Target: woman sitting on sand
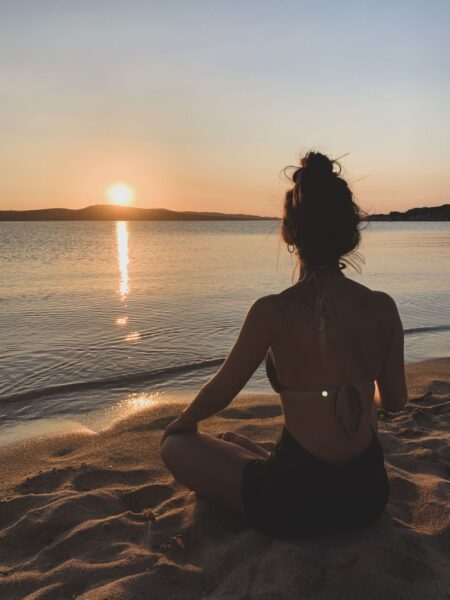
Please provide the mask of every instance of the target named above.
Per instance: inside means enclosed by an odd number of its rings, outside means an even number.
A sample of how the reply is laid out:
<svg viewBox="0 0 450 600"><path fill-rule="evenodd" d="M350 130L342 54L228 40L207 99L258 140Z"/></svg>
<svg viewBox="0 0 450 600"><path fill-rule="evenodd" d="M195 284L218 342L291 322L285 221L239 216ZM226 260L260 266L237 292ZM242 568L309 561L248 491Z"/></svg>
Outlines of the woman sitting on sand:
<svg viewBox="0 0 450 600"><path fill-rule="evenodd" d="M299 282L280 293L264 296L253 303L246 317L236 343L218 372L204 385L190 405L167 428L162 439L161 453L167 468L182 485L244 517L248 524L278 537L296 537L357 527L374 520L383 510L389 497L389 486L377 430L377 413L375 404L391 412L402 410L407 400L403 351L403 329L395 302L387 293L372 290L344 276L342 258L356 249L360 241L360 211L346 182L334 168L338 164L321 154L309 152L291 178L294 186L286 193L281 236L298 257L300 270ZM244 436L228 432L216 437L197 430L197 423L226 408L265 358L269 380L280 398L285 423L278 442L271 452Z"/></svg>

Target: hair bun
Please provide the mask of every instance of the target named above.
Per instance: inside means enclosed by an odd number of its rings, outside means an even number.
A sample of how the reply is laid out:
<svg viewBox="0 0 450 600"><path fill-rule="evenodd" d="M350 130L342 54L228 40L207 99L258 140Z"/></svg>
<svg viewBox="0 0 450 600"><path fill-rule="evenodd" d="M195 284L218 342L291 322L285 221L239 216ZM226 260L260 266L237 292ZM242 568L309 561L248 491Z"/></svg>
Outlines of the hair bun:
<svg viewBox="0 0 450 600"><path fill-rule="evenodd" d="M325 177L330 176L334 174L333 169L333 162L326 156L320 153L312 152L308 152L305 156L301 161L301 166L303 173L308 173L308 175L315 175L319 177Z"/></svg>
<svg viewBox="0 0 450 600"><path fill-rule="evenodd" d="M340 177L341 168L338 159L333 160L322 154L315 152L308 152L300 161L300 165L291 178L295 186L286 191L283 215L282 235L285 242L295 247L304 267L309 271L338 264L341 259L355 250L360 242L360 225L362 214L345 179Z"/></svg>

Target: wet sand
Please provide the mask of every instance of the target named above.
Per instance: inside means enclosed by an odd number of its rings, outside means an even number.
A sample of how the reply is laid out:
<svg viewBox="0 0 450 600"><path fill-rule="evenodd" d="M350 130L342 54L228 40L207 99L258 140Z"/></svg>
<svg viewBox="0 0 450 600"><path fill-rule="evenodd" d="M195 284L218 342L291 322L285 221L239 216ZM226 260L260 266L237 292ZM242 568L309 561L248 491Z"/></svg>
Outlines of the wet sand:
<svg viewBox="0 0 450 600"><path fill-rule="evenodd" d="M391 498L380 520L354 532L306 540L280 541L245 527L239 519L179 486L163 466L158 452L163 428L179 413L180 407L173 404L148 409L116 423L98 434L87 430L27 441L0 449L0 598L11 599L172 599L323 599L368 600L445 599L450 591L448 552L450 545L449 509L450 419L450 357L408 365L407 371L410 402L404 411L393 415L380 410L379 433L391 486ZM276 395L242 395L223 412L201 424L201 428L214 434L228 429L243 433L268 446L276 440L282 423Z"/></svg>

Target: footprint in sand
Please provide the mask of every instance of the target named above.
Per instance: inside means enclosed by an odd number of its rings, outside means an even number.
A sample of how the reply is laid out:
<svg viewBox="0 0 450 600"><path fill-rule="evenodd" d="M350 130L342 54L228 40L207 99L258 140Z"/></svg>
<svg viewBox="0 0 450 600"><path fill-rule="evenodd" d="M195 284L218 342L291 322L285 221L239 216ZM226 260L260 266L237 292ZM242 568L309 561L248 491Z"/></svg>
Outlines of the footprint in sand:
<svg viewBox="0 0 450 600"><path fill-rule="evenodd" d="M391 499L396 501L413 502L419 498L419 489L417 485L404 477L392 475L389 477L390 493Z"/></svg>
<svg viewBox="0 0 450 600"><path fill-rule="evenodd" d="M91 469L80 472L72 479L72 487L79 491L84 491L92 489L103 488L116 485L121 486L132 486L142 484L149 481L151 474L148 470L140 470L126 471L107 469Z"/></svg>
<svg viewBox="0 0 450 600"><path fill-rule="evenodd" d="M36 494L52 492L58 489L62 485L67 482L73 473L73 467L69 467L64 469L57 469L55 468L49 471L42 472L35 476L27 478L23 482L16 486L15 491L19 493L28 493L32 492Z"/></svg>
<svg viewBox="0 0 450 600"><path fill-rule="evenodd" d="M174 493L170 485L156 483L143 486L128 492L121 494L120 499L123 505L124 509L134 512L140 512L149 507L155 507L155 506L171 497Z"/></svg>

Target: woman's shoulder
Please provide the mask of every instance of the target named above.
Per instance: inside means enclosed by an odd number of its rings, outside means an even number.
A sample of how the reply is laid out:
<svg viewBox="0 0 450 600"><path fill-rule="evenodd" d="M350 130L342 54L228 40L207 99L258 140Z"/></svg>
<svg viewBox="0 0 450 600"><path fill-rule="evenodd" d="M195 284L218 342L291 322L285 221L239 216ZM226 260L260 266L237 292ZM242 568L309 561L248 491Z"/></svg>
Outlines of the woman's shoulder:
<svg viewBox="0 0 450 600"><path fill-rule="evenodd" d="M352 281L352 285L355 292L355 296L359 297L359 305L362 306L374 316L378 317L378 319L391 321L392 319L398 312L397 306L395 301L391 295L384 291L372 289L358 282Z"/></svg>
<svg viewBox="0 0 450 600"><path fill-rule="evenodd" d="M377 304L377 307L380 315L387 320L392 321L399 318L399 313L397 305L393 297L387 293L382 291L373 291L374 297Z"/></svg>
<svg viewBox="0 0 450 600"><path fill-rule="evenodd" d="M375 304L381 309L379 310L384 310L391 313L393 308L396 308L396 304L394 299L387 292L379 290L374 290L363 285L355 282L355 283L359 288L362 294L364 294Z"/></svg>
<svg viewBox="0 0 450 600"><path fill-rule="evenodd" d="M261 297L254 300L250 307L250 310L263 316L266 314L272 312L276 306L278 294L270 294Z"/></svg>
<svg viewBox="0 0 450 600"><path fill-rule="evenodd" d="M263 325L267 325L275 323L280 316L280 298L281 294L268 294L257 299L251 304L249 312Z"/></svg>
<svg viewBox="0 0 450 600"><path fill-rule="evenodd" d="M347 281L356 294L376 308L383 312L390 313L396 308L396 304L393 298L387 292L370 288L355 280L347 279Z"/></svg>

